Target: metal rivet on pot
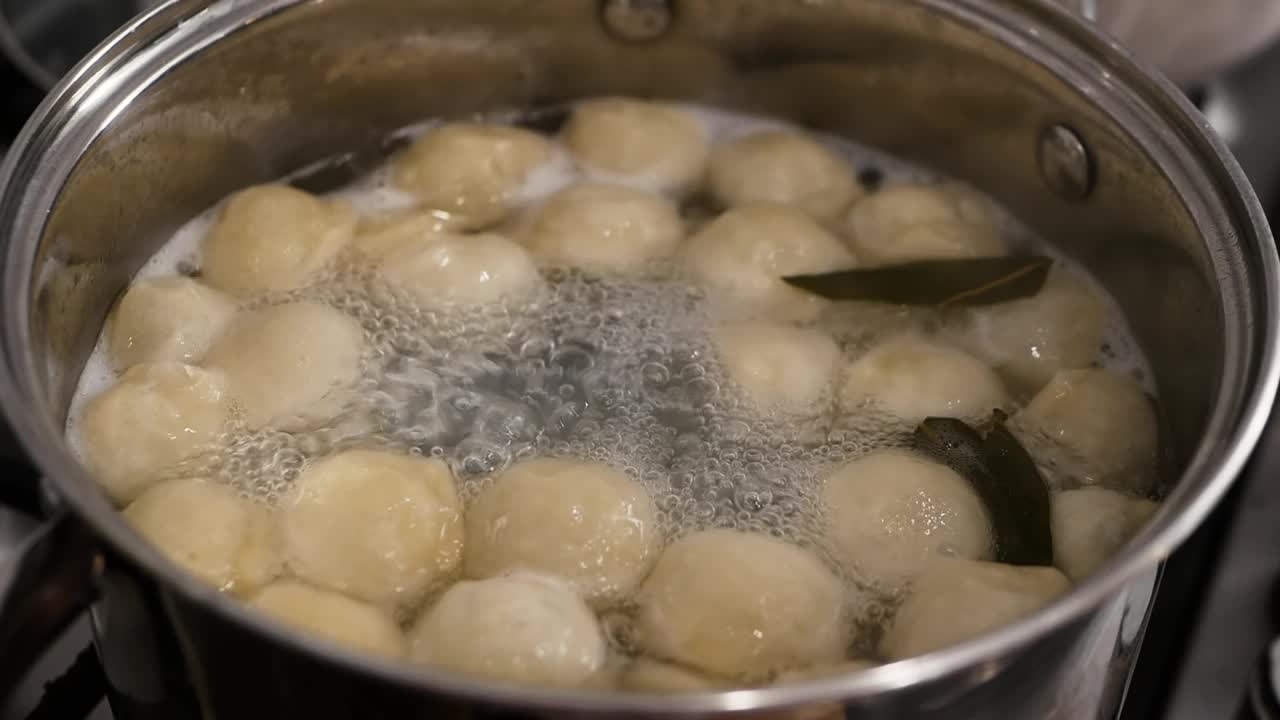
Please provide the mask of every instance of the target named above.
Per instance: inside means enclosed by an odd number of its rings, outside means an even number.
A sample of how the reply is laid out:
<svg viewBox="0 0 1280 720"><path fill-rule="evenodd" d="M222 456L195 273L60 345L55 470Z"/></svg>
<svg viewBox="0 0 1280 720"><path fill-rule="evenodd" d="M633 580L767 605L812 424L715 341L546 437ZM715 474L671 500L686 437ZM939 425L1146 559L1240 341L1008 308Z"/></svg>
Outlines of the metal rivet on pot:
<svg viewBox="0 0 1280 720"><path fill-rule="evenodd" d="M1060 123L1046 128L1040 135L1037 154L1041 173L1048 186L1061 197L1070 200L1082 200L1088 197L1094 186L1095 172L1093 161L1088 149L1078 134L1070 128Z"/></svg>
<svg viewBox="0 0 1280 720"><path fill-rule="evenodd" d="M616 38L628 42L641 42L653 40L664 34L671 24L672 16L671 0L603 0L601 14L605 28Z"/></svg>

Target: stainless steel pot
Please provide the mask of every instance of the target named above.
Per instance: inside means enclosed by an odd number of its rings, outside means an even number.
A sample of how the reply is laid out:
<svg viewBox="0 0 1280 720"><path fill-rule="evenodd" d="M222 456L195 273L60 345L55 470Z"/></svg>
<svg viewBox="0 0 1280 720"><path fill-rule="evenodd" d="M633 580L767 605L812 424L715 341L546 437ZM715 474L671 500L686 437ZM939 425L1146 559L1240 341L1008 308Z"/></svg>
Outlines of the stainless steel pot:
<svg viewBox="0 0 1280 720"><path fill-rule="evenodd" d="M1104 714L1116 705L1157 565L1191 531L1226 490L1258 438L1277 389L1278 258L1260 208L1234 161L1177 91L1097 33L1051 3L1032 0L283 0L176 0L125 28L73 71L42 106L6 158L0 195L0 225L8 235L0 290L5 314L0 400L26 448L44 472L55 517L31 543L0 619L0 671L9 670L82 599L95 596L94 625L117 703L135 717L180 717L191 697L205 718L702 716L770 711L801 718L842 710L857 718L1083 717L1076 699L1091 696ZM68 451L62 429L76 378L112 301L138 267L180 223L230 191L345 152L376 152L388 131L424 117L541 106L606 93L684 99L781 116L854 138L971 181L992 193L1088 267L1119 300L1150 358L1163 403L1167 499L1152 523L1117 558L1059 602L1018 623L962 645L860 674L787 687L663 698L503 688L358 657L315 640L294 636L184 576L131 532Z"/></svg>

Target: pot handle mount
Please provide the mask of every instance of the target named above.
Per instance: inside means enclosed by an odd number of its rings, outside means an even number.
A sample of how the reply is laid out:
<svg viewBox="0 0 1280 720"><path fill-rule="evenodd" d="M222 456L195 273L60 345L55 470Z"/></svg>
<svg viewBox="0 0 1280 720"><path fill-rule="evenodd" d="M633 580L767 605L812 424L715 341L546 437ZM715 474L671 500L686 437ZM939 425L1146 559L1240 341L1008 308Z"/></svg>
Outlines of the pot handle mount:
<svg viewBox="0 0 1280 720"><path fill-rule="evenodd" d="M41 507L41 481L12 475L0 479L0 505L36 518L46 516L4 562L0 562L0 705L10 698L19 682L69 626L84 613L96 598L104 563L97 541L85 525L64 509Z"/></svg>

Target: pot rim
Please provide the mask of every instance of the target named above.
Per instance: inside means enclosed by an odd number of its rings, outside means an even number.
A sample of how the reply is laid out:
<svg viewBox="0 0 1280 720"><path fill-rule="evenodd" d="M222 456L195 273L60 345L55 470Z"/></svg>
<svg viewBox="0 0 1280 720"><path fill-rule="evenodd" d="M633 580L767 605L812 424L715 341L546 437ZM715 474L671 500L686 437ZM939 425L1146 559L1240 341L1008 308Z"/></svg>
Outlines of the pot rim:
<svg viewBox="0 0 1280 720"><path fill-rule="evenodd" d="M1046 0L916 0L922 7L979 27L1081 88L1097 84L1099 71L1111 85L1132 94L1148 124L1145 146L1161 160L1177 164L1172 150L1191 151L1183 171L1220 198L1243 233L1258 296L1237 299L1255 304L1261 326L1249 326L1239 317L1227 318L1224 332L1254 337L1252 368L1226 367L1204 438L1229 437L1220 447L1203 441L1153 521L1103 568L1046 608L995 631L948 648L848 675L767 688L660 696L505 687L359 654L321 640L294 633L184 574L136 535L102 497L76 491L76 484L90 482L43 402L38 372L29 353L29 291L34 254L48 209L55 202L62 183L30 183L59 170L40 167L47 158L68 174L81 152L115 117L114 111L96 128L76 127L76 112L96 100L111 100L116 109L179 60L192 56L238 27L304 1L170 0L123 27L62 80L29 121L0 166L0 227L23 228L8 233L2 290L8 315L3 337L0 401L15 433L66 504L118 552L189 602L276 641L404 687L455 696L479 703L586 712L644 713L740 711L859 699L947 677L1001 657L1088 615L1140 574L1151 570L1193 531L1230 486L1252 452L1267 421L1280 377L1276 346L1280 316L1280 263L1261 207L1239 165L1202 117L1170 82L1093 28Z"/></svg>

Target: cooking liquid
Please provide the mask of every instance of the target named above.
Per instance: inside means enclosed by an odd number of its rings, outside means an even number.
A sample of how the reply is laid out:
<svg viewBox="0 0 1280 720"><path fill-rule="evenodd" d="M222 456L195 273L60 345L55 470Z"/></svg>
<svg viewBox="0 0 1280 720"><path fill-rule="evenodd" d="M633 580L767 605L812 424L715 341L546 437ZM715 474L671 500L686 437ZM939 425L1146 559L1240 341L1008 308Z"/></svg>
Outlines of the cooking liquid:
<svg viewBox="0 0 1280 720"><path fill-rule="evenodd" d="M735 528L782 537L829 557L821 536L820 480L834 467L880 447L907 446L913 426L880 416L836 417L832 392L804 412L763 412L750 403L719 363L709 332L718 309L673 261L654 263L641 276L607 277L559 268L544 268L548 291L525 305L427 309L381 280L360 255L353 251L311 288L251 299L250 307L303 299L326 303L361 321L368 339L362 381L349 395L345 410L329 422L300 431L230 429L221 449L183 464L173 475L217 477L269 505L281 496L309 461L348 447L382 447L445 459L453 470L464 502L471 500L496 473L523 458L551 455L598 461L620 469L643 484L655 501L668 539L698 528ZM846 357L855 357L887 335L913 327L928 331L946 321L938 312L865 303L835 305L816 325L836 337ZM139 271L136 278L199 273L199 245L216 216L217 206L189 223ZM898 588L874 587L848 576L859 622L850 643L851 657L869 657ZM887 184L937 182L940 178L872 150L832 137L817 138L847 157L862 177ZM412 199L391 187L385 168L331 194L369 213L411 206ZM1097 362L1145 381L1151 374L1115 307ZM116 382L101 339L82 375L68 422L68 435L75 443L78 417L86 401ZM716 144L762 128L787 127L775 121L688 107L700 116ZM530 204L586 176L563 155L532 176L521 198ZM1018 245L1057 255L1014 220L1005 217L1005 231ZM604 618L619 650L630 652L624 612ZM686 213L691 226L704 218L696 203ZM1070 486L1070 473L1055 469L1054 483ZM402 132L410 138L431 126L426 124Z"/></svg>

